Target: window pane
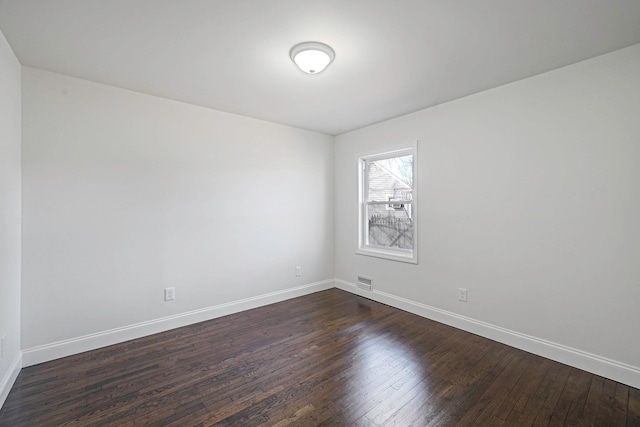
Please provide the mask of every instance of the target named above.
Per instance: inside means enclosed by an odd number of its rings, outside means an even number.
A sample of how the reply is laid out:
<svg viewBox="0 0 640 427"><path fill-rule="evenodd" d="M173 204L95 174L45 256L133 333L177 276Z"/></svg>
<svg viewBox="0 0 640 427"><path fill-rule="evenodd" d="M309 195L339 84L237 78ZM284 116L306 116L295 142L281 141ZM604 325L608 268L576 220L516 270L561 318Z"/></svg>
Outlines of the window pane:
<svg viewBox="0 0 640 427"><path fill-rule="evenodd" d="M371 161L367 161L367 180L368 188L367 201L408 201L412 200L413 169L413 155L405 155L401 156ZM401 205L396 203L392 204L389 205Z"/></svg>
<svg viewBox="0 0 640 427"><path fill-rule="evenodd" d="M413 219L411 211L411 204L404 203L402 208L389 210L388 205L366 205L367 231L367 244L374 246L412 250L413 248Z"/></svg>
<svg viewBox="0 0 640 427"><path fill-rule="evenodd" d="M417 222L417 195L415 177L416 165L417 141L400 147L396 146L392 151L374 153L358 158L360 187L359 191L359 241L357 253L401 262L418 263Z"/></svg>

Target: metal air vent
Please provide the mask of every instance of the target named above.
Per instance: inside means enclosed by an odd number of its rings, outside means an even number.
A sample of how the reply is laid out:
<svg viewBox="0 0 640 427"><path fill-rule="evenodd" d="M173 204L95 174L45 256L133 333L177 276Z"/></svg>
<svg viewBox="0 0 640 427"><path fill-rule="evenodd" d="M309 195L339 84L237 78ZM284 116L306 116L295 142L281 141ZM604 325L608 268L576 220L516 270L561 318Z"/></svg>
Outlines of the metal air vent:
<svg viewBox="0 0 640 427"><path fill-rule="evenodd" d="M373 290L372 289L372 278L370 278L362 276L358 276L357 279L357 287L364 290L369 291Z"/></svg>

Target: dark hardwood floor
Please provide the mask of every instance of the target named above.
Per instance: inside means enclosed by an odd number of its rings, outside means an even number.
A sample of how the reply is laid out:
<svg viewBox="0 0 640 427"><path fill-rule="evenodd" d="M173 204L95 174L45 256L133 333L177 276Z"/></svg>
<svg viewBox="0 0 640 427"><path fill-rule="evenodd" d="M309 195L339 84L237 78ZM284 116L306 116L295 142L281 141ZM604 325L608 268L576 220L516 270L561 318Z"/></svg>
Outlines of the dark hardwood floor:
<svg viewBox="0 0 640 427"><path fill-rule="evenodd" d="M483 425L505 426L554 425L581 426L640 426L640 394L639 390L335 289L314 294L23 369L0 414L0 426L210 426L460 426Z"/></svg>

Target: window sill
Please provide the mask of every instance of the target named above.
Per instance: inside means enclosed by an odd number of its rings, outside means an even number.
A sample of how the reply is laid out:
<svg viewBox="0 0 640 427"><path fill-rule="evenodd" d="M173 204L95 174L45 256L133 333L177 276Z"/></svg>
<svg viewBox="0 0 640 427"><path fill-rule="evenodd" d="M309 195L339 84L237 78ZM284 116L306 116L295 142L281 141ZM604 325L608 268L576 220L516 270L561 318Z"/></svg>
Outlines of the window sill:
<svg viewBox="0 0 640 427"><path fill-rule="evenodd" d="M360 247L356 252L356 254L375 257L389 260L414 264L418 264L417 254L415 250L411 253L405 253L397 251L388 250L376 248L366 247Z"/></svg>

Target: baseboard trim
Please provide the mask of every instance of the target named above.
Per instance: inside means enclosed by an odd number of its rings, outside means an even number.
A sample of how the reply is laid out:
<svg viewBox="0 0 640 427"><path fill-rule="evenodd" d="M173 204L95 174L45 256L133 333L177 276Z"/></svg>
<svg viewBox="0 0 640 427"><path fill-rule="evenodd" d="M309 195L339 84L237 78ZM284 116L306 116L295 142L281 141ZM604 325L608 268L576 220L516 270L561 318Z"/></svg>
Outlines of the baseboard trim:
<svg viewBox="0 0 640 427"><path fill-rule="evenodd" d="M282 301L335 287L403 310L513 347L575 367L636 388L640 388L640 368L566 346L504 328L377 290L369 291L361 290L353 283L339 279L331 279L201 309L75 338L26 349L17 356L0 384L0 408L4 402L21 368L96 349L138 338Z"/></svg>
<svg viewBox="0 0 640 427"><path fill-rule="evenodd" d="M100 348L138 338L208 320L302 296L334 287L334 280L330 279L283 290L192 311L96 333L22 350L22 365L25 367Z"/></svg>
<svg viewBox="0 0 640 427"><path fill-rule="evenodd" d="M8 396L10 391L18 376L22 367L23 360L22 357L22 353L18 352L14 358L8 370L2 379L0 383L0 409L2 408Z"/></svg>
<svg viewBox="0 0 640 427"><path fill-rule="evenodd" d="M436 321L529 352L627 385L636 388L640 388L640 368L542 339L524 334L434 307L376 290L366 291L357 288L356 284L339 279L334 279L337 288Z"/></svg>

